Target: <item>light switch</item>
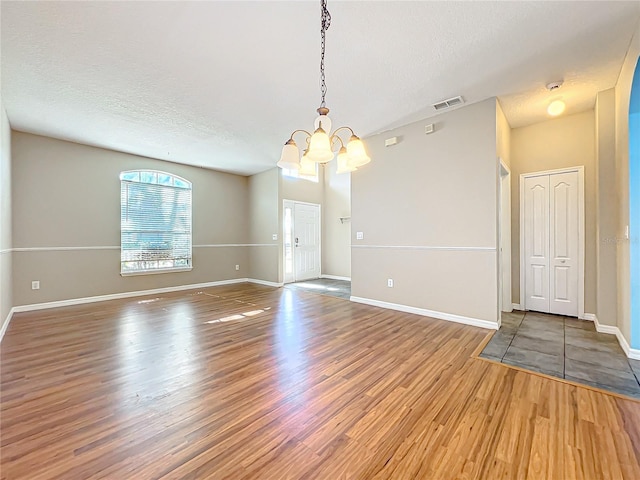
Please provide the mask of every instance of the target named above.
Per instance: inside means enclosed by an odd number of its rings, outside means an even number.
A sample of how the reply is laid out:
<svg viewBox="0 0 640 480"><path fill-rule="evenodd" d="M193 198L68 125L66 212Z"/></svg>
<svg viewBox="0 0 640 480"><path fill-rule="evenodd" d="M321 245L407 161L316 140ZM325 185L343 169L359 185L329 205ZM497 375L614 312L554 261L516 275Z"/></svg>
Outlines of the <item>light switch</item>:
<svg viewBox="0 0 640 480"><path fill-rule="evenodd" d="M363 240L363 232L357 232L356 235L356 239L359 240Z"/></svg>
<svg viewBox="0 0 640 480"><path fill-rule="evenodd" d="M272 234L272 240L277 241L278 239L278 235L276 234Z"/></svg>

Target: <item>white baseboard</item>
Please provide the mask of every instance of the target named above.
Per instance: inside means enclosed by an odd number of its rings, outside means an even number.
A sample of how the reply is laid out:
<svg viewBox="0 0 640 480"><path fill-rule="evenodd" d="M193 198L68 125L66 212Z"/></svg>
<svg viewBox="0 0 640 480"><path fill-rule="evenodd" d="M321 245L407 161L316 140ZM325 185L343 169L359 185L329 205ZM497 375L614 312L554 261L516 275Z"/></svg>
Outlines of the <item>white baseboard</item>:
<svg viewBox="0 0 640 480"><path fill-rule="evenodd" d="M621 347L628 358L640 360L640 350L631 348L624 336L621 332L618 327L614 326L600 324L596 315L595 314L585 313L583 318L586 320L593 321L597 332L602 333L615 335Z"/></svg>
<svg viewBox="0 0 640 480"><path fill-rule="evenodd" d="M415 307L359 297L351 296L350 300L354 302L365 304L378 307L400 311L429 317L473 326L487 329L496 330L499 328L498 323L485 320L479 319L441 312Z"/></svg>
<svg viewBox="0 0 640 480"><path fill-rule="evenodd" d="M249 278L244 280L250 283L252 283L273 287L281 287L285 284L281 283L274 282Z"/></svg>
<svg viewBox="0 0 640 480"><path fill-rule="evenodd" d="M323 274L319 277L329 279L347 281L351 281L351 277L338 276L334 275L327 275Z"/></svg>
<svg viewBox="0 0 640 480"><path fill-rule="evenodd" d="M521 305L516 303L512 303L514 304L512 306L514 310L522 311L523 309Z"/></svg>
<svg viewBox="0 0 640 480"><path fill-rule="evenodd" d="M75 305L105 301L133 297L157 294L178 291L202 288L248 282L247 278L241 278L227 280L169 287L139 291L126 292L88 297L79 298L41 303L17 306L13 308L13 312L24 312L52 308Z"/></svg>
<svg viewBox="0 0 640 480"><path fill-rule="evenodd" d="M9 313L6 319L0 328L0 342L6 331L14 313L31 311L90 303L142 296L202 288L249 282L274 287L280 287L284 284L255 279L241 278L233 279L218 281L161 288L139 291L126 292L88 297L79 298L17 306L13 307Z"/></svg>
<svg viewBox="0 0 640 480"><path fill-rule="evenodd" d="M16 309L12 308L11 309L8 314L1 327L0 328L0 342L1 342L8 327L13 315Z"/></svg>

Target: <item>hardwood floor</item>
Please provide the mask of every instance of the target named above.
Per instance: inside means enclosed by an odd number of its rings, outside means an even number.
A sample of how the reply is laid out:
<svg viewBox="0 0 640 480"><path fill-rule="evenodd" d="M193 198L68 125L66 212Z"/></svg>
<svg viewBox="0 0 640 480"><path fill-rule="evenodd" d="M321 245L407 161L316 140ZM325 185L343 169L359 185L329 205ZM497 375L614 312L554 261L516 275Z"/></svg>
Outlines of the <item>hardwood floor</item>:
<svg viewBox="0 0 640 480"><path fill-rule="evenodd" d="M1 345L1 479L224 479L537 479L640 479L640 404L471 357L488 334L485 330L372 307L299 291L244 284L16 314Z"/></svg>

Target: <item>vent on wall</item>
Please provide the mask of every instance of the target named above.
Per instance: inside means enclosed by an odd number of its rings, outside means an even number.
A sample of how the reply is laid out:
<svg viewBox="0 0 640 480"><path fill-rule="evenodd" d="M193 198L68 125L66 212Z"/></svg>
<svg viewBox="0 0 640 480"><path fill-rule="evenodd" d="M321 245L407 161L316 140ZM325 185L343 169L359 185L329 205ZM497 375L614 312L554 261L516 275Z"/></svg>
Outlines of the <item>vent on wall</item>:
<svg viewBox="0 0 640 480"><path fill-rule="evenodd" d="M463 98L460 96L458 96L433 104L434 109L437 110L441 110L449 108L463 104L464 102Z"/></svg>

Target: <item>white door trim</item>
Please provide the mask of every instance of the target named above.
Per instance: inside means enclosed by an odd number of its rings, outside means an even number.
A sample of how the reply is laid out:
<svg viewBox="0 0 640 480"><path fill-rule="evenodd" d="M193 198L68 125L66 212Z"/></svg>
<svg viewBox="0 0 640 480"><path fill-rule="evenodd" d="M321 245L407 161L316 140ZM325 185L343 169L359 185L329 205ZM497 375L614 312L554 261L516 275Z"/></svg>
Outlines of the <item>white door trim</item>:
<svg viewBox="0 0 640 480"><path fill-rule="evenodd" d="M295 254L293 259L294 263L294 279L287 282L285 270L285 242L284 219L284 212L287 205L295 207L295 204L314 206L318 207L319 222L318 227L319 236L318 243L318 259L320 267L320 276L321 278L322 266L322 206L321 204L287 199L282 199L282 211L281 209L282 227L282 259L281 263L283 284L295 282Z"/></svg>
<svg viewBox="0 0 640 480"><path fill-rule="evenodd" d="M519 232L520 238L520 304L523 310L527 310L526 302L525 259L524 218L525 209L524 204L524 181L526 178L563 173L567 173L578 172L578 291L578 317L583 320L585 316L584 300L585 296L585 205L584 178L584 166L577 166L566 168L520 174L520 228Z"/></svg>
<svg viewBox="0 0 640 480"><path fill-rule="evenodd" d="M501 319L501 312L513 312L512 293L511 254L511 171L508 165L504 162L502 158L499 158L498 175L499 186L498 219L498 279L499 305L498 314ZM508 242L502 242L507 232ZM506 206L507 212L505 212L505 194L507 199ZM505 283L505 272L508 279Z"/></svg>

